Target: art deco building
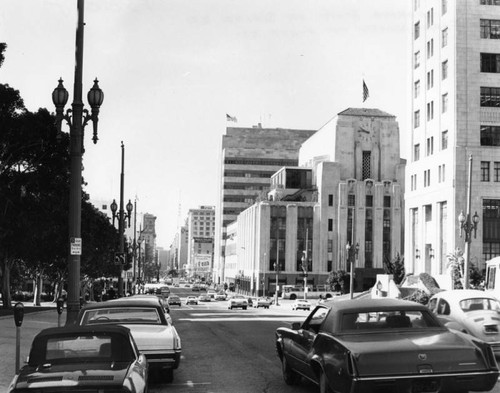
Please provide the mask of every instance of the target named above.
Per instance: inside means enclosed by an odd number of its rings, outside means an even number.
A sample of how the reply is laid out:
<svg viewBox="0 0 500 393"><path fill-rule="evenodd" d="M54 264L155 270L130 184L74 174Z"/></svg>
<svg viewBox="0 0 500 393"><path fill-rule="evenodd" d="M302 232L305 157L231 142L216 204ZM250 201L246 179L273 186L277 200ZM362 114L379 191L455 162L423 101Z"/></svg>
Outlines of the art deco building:
<svg viewBox="0 0 500 393"><path fill-rule="evenodd" d="M275 289L277 269L279 284L302 284L305 270L309 285L323 285L331 271L350 270L351 260L355 270L356 290L368 289L375 284L376 274L383 272L384 261L403 253L403 198L405 161L400 158L399 127L395 117L378 109L364 109L350 108L340 113L303 143L300 149L299 166L288 166L280 169L272 177L267 200L257 202L239 214L236 222L228 227L225 273L228 282L237 282L241 289L254 293L272 293Z"/></svg>
<svg viewBox="0 0 500 393"><path fill-rule="evenodd" d="M460 238L459 214L462 210L467 213L467 194L470 158L472 157L471 205L470 214L478 217L477 239L472 239L470 250L471 262L481 268L486 260L500 254L500 4L497 0L456 1L438 0L414 0L412 18L412 126L410 131L411 157L406 170L405 213L405 260L407 273L427 272L434 275L445 274L447 267L447 255L457 248L464 250L464 238Z"/></svg>

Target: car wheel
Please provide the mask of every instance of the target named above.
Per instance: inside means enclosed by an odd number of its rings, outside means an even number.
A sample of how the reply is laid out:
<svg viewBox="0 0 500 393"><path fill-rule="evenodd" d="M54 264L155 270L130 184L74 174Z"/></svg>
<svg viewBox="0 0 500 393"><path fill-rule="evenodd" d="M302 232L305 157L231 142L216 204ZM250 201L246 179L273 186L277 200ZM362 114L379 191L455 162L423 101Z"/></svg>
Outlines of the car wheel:
<svg viewBox="0 0 500 393"><path fill-rule="evenodd" d="M319 381L319 387L320 393L333 393L332 389L328 386L328 382L325 373L322 371L321 370Z"/></svg>
<svg viewBox="0 0 500 393"><path fill-rule="evenodd" d="M299 383L300 379L300 375L298 374L289 366L285 356L283 354L282 363L282 371L284 380L287 385L295 385Z"/></svg>

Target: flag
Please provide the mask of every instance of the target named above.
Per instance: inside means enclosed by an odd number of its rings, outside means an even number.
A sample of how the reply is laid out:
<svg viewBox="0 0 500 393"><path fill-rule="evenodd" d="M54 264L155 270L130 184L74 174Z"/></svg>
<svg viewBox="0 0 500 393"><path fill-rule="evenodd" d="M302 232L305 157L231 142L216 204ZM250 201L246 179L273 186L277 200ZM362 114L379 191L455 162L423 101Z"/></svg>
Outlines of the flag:
<svg viewBox="0 0 500 393"><path fill-rule="evenodd" d="M237 122L237 118L229 115L230 114L226 114L226 120L228 121Z"/></svg>
<svg viewBox="0 0 500 393"><path fill-rule="evenodd" d="M365 102L369 96L369 91L367 86L364 80L363 81L363 102Z"/></svg>

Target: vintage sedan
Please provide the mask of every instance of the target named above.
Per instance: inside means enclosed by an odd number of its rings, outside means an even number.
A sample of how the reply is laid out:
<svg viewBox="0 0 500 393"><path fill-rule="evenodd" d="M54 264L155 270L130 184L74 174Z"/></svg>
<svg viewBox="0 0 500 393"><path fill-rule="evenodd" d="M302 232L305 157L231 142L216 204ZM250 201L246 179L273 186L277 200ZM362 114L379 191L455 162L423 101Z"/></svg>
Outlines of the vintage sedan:
<svg viewBox="0 0 500 393"><path fill-rule="evenodd" d="M261 297L256 300L253 304L255 308L260 308L258 307L266 308L268 309L272 303L272 301L270 298L266 297Z"/></svg>
<svg viewBox="0 0 500 393"><path fill-rule="evenodd" d="M78 316L77 324L82 326L111 325L119 324L129 328L139 349L147 358L150 370L166 382L171 382L173 378L173 371L179 367L181 355L181 340L174 326L168 321L164 310L155 295L148 298L122 298L99 303L88 304L81 309Z"/></svg>
<svg viewBox="0 0 500 393"><path fill-rule="evenodd" d="M92 326L90 327L70 327L50 328L43 330L34 338L27 363L15 376L9 388L8 393L77 392L114 392L143 393L147 392L148 378L148 364L144 355L140 353L128 328L120 326Z"/></svg>
<svg viewBox="0 0 500 393"><path fill-rule="evenodd" d="M428 306L438 317L446 327L458 330L469 334L489 343L492 347L497 357L500 357L500 302L490 293L478 290L450 290L437 293L429 301Z"/></svg>
<svg viewBox="0 0 500 393"><path fill-rule="evenodd" d="M232 310L234 308L241 308L244 310L246 310L248 306L248 301L246 297L242 295L234 295L229 298L228 303L228 309Z"/></svg>
<svg viewBox="0 0 500 393"><path fill-rule="evenodd" d="M279 327L276 332L276 349L281 362L284 380L288 384L297 384L302 376L319 385L321 392L355 393L362 392L442 392L490 391L495 385L499 375L499 369L491 347L486 343L469 335L447 329L427 307L414 302L386 298L382 299L358 299L330 300L316 306L303 323L293 323L291 327Z"/></svg>
<svg viewBox="0 0 500 393"><path fill-rule="evenodd" d="M292 304L292 310L298 310L300 309L309 311L312 307L312 303L310 301L303 299L296 299Z"/></svg>

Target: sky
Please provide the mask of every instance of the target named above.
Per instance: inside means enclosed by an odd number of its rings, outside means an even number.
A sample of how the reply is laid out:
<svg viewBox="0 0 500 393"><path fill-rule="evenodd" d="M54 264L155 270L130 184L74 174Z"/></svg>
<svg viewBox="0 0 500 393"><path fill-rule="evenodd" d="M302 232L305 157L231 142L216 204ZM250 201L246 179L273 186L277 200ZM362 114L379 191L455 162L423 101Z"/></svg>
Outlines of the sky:
<svg viewBox="0 0 500 393"><path fill-rule="evenodd" d="M96 77L105 96L99 115L99 142L93 145L91 123L85 129L84 177L91 200L110 202L120 196L121 142L125 145L124 203L137 200L138 222L144 212L156 215L157 246L169 248L179 224L184 222L188 210L204 205L216 205L221 141L227 127L251 127L260 123L263 127L318 130L338 113L350 107L377 108L396 116L400 127L402 157L407 158L406 136L409 130L411 1L397 0L85 0L83 87L85 108L90 109L85 96ZM54 111L51 94L61 76L70 95L67 108L71 104L73 95L77 0L3 0L0 9L0 41L8 44L4 63L0 70L0 82L19 90L29 111L45 108ZM363 103L362 95L363 79L369 88L369 99ZM236 118L238 122L227 122L226 113Z"/></svg>

